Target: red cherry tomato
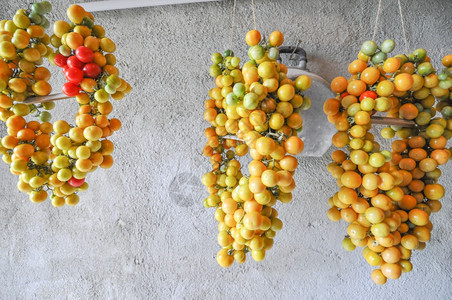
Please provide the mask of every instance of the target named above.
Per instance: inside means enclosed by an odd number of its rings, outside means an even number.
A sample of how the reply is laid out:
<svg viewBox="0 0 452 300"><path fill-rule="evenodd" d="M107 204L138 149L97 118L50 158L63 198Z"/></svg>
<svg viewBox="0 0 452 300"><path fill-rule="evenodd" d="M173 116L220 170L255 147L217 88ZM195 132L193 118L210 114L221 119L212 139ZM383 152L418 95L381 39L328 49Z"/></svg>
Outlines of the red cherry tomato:
<svg viewBox="0 0 452 300"><path fill-rule="evenodd" d="M70 67L74 67L79 69L83 69L84 65L84 63L79 60L76 56L69 56L67 60L67 65Z"/></svg>
<svg viewBox="0 0 452 300"><path fill-rule="evenodd" d="M64 66L63 67L63 73L64 75L69 68L71 68L67 65L66 65Z"/></svg>
<svg viewBox="0 0 452 300"><path fill-rule="evenodd" d="M57 54L57 56L56 54L54 58L54 62L57 66L61 67L64 67L67 63L67 57L65 57L65 56L61 54Z"/></svg>
<svg viewBox="0 0 452 300"><path fill-rule="evenodd" d="M343 98L349 95L349 93L348 92L344 92L341 94L341 98Z"/></svg>
<svg viewBox="0 0 452 300"><path fill-rule="evenodd" d="M77 68L73 67L70 67L66 70L65 75L66 79L70 82L75 83L73 84L78 84L83 80L84 76L83 71Z"/></svg>
<svg viewBox="0 0 452 300"><path fill-rule="evenodd" d="M68 82L64 84L62 89L63 93L70 97L74 97L78 95L80 92L80 87L75 84L71 82Z"/></svg>
<svg viewBox="0 0 452 300"><path fill-rule="evenodd" d="M99 76L101 72L101 70L100 66L94 63L89 63L84 66L83 71L86 76L90 78L95 78Z"/></svg>
<svg viewBox="0 0 452 300"><path fill-rule="evenodd" d="M75 54L78 60L84 63L87 63L92 62L93 58L94 58L94 54L92 50L84 46L81 46L76 49Z"/></svg>
<svg viewBox="0 0 452 300"><path fill-rule="evenodd" d="M77 179L73 177L71 177L68 181L69 185L73 186L74 187L79 187L85 182L85 178L79 179Z"/></svg>
<svg viewBox="0 0 452 300"><path fill-rule="evenodd" d="M374 92L369 90L364 92L360 95L359 100L360 101L361 101L365 98L371 98L375 100L377 98L377 94Z"/></svg>

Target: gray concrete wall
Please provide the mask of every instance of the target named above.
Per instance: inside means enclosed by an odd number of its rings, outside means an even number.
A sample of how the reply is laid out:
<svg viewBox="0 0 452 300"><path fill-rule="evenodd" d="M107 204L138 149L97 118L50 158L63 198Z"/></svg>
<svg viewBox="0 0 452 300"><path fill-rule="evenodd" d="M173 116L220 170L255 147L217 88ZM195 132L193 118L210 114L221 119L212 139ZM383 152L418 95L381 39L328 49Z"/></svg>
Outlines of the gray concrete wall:
<svg viewBox="0 0 452 300"><path fill-rule="evenodd" d="M208 74L211 53L230 47L232 0L200 4L193 4L95 13L96 21L105 27L108 35L118 44L117 55L121 72L134 87L133 92L115 106L114 116L120 117L125 126L112 140L116 143L115 162L113 169L96 171L88 177L89 190L81 194L79 206L56 209L48 201L37 206L15 188L17 178L9 173L8 166L2 162L0 168L0 299L132 299L136 298L175 299L313 299L448 299L452 298L452 241L451 168L445 169L440 180L447 188L442 211L433 216L433 235L425 250L413 253L413 271L382 287L375 286L370 278L371 267L367 265L359 250L349 254L340 246L346 227L345 223L333 224L326 218L327 200L335 189L335 182L325 170L332 148L322 158L303 158L295 176L297 186L292 203L277 206L285 227L276 237L274 246L263 262L248 261L243 265L235 265L228 269L219 268L214 257L219 249L216 241L217 223L213 218L214 210L202 208L202 199L207 195L199 182L201 175L209 169L209 162L200 154L205 141L202 132L206 125L202 118L203 103L212 84ZM294 45L299 38L308 54L310 69L328 80L346 73L348 62L354 59L362 42L371 38L378 1L282 1L256 0L258 28L265 34L278 29L286 35L285 45ZM444 54L451 53L452 0L403 1L409 50L425 47L437 63ZM392 38L399 42L395 52L401 52L404 48L396 1L384 1L376 41ZM238 1L236 34L233 48L242 58L246 57L244 37L253 24L249 1ZM0 19L11 18L15 10L24 7L27 1L1 0ZM63 109L77 110L74 103L59 103L54 119L73 119ZM65 9L71 1L54 1L53 20L65 18ZM62 82L62 75L55 70L55 86ZM0 125L3 134L6 128Z"/></svg>

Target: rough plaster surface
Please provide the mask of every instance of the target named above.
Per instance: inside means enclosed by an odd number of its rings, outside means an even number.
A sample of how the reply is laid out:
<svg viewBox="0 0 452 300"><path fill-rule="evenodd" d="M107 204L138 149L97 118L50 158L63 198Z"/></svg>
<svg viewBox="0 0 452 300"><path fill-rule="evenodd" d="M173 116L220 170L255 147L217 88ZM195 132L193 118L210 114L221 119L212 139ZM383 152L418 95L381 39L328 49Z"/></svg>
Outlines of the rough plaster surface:
<svg viewBox="0 0 452 300"><path fill-rule="evenodd" d="M124 101L116 103L114 114L122 119L124 127L112 140L118 145L114 153L116 161L113 169L98 171L88 177L90 189L80 194L82 200L77 207L53 208L49 202L38 205L29 202L26 195L15 190L16 177L10 174L7 165L0 163L0 299L168 299L357 299L452 299L452 240L451 169L444 170L441 182L448 188L442 210L433 217L434 228L432 239L425 250L415 252L412 259L415 270L382 287L375 286L370 279L371 267L366 264L359 251L348 253L340 246L346 227L345 223L333 224L326 218L327 200L335 189L335 183L325 169L331 149L322 158L303 158L295 177L297 184L293 203L277 206L285 228L277 234L274 246L263 262L248 261L225 270L218 267L215 260L217 224L213 217L214 210L201 207L206 194L198 179L209 167L208 161L200 155L204 142L202 132L206 124L202 119L203 105L212 82L208 75L210 54L230 47L232 1L182 5L95 13L96 21L105 27L108 35L119 44L117 55L121 72L135 88ZM256 0L258 29L267 34L276 29L286 35L285 45L294 45L299 38L308 54L310 69L328 80L345 73L349 61L353 60L361 43L372 36L377 1L284 1ZM435 60L451 52L450 19L446 14L452 10L452 2L443 0L421 1L403 1L409 51L424 46ZM396 1L383 1L377 41L392 38L400 42L395 51L404 51ZM243 58L246 54L243 37L252 24L250 1L238 1L236 34L234 48ZM15 10L24 6L27 1L1 0L0 19L11 18ZM53 21L65 18L64 12L70 1L54 1ZM75 105L58 103L57 117L63 117L63 108L77 109ZM56 72L57 82L61 83L62 76Z"/></svg>

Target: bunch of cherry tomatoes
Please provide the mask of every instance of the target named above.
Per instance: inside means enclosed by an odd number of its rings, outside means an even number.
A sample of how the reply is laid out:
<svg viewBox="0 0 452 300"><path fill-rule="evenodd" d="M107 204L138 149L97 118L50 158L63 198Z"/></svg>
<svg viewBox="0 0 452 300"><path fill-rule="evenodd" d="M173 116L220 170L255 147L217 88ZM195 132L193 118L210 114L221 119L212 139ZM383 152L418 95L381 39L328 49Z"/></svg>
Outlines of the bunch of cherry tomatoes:
<svg viewBox="0 0 452 300"><path fill-rule="evenodd" d="M364 247L362 254L369 265L376 267L370 275L376 284L385 284L388 278L397 279L404 273L412 270L410 259L413 250L422 250L430 239L433 226L429 216L441 209L441 200L445 192L443 186L437 182L441 174L439 167L449 161L451 153L446 144L452 135L452 126L450 100L450 69L443 71L448 76L438 77L424 49L417 49L411 54L388 57L395 47L394 40L385 40L379 48L375 42L369 40L363 44L357 59L349 64L350 78L336 77L331 83L331 88L338 96L324 102L324 111L338 131L332 138L334 146L344 149L332 152L333 162L328 165L328 170L337 181L339 189L329 200L328 218L333 221L343 220L348 223L347 234L343 241L343 247L350 252L357 247ZM382 150L371 132L372 118L376 114L412 121L413 127L388 126L380 131L384 139L396 138L392 143L392 151ZM452 63L452 56L447 56L443 63L448 69ZM440 87L440 78L445 82Z"/></svg>
<svg viewBox="0 0 452 300"><path fill-rule="evenodd" d="M8 134L1 139L0 150L4 162L10 164L10 172L20 177L16 188L28 194L31 201L37 203L45 201L50 194L53 206L74 205L79 202L78 192L89 188L84 178L99 167L108 169L113 163L112 153L115 145L106 138L122 127L119 119L108 117L114 108L109 99L121 100L131 89L130 85L118 76L119 72L115 66L116 60L114 55L115 45L110 39L106 38L104 29L100 25L95 25L93 16L78 5L68 7L67 14L71 22L58 21L53 25L54 33L51 37L44 32L49 23L44 15L52 10L49 1L32 4L30 10L19 9L12 20L0 21L0 119L6 123ZM68 81L63 87L63 92L68 96L75 97L80 106L75 118L76 127L72 125L62 119L50 124L51 114L46 110L54 108L54 102L44 103L40 105L22 103L29 97L50 95L51 87L48 81L51 75L48 69L42 66L44 58L48 58L50 62L63 68L65 76ZM27 119L32 115L39 116L41 122ZM59 49L55 53L49 45Z"/></svg>
<svg viewBox="0 0 452 300"><path fill-rule="evenodd" d="M310 87L311 82L309 76L300 76L294 81L287 77L287 66L277 62L279 55L277 47L282 44L284 36L278 31L271 33L267 42L263 41L257 29L247 32L246 41L250 47L248 53L250 59L240 68L240 59L229 50L222 55L218 52L212 55L213 64L210 68L210 75L215 78L215 87L209 91L209 99L204 102L205 109L204 118L211 125L204 131L207 141L202 153L209 158L213 169L202 177L202 181L210 195L204 201L204 206L216 208L215 218L219 223L218 243L222 248L217 255L217 261L221 267L228 267L235 261L242 264L246 259L246 253L250 252L253 259L257 261L263 260L267 251L272 247L275 234L282 228L282 223L274 206L278 200L284 203L292 201L292 192L295 187L293 175L299 163L295 156L303 151L304 143L296 134L302 129L303 120L300 115L300 110L309 108L310 100L303 97L303 92ZM243 175L238 157L244 156L249 152L252 160L248 165L249 175Z"/></svg>

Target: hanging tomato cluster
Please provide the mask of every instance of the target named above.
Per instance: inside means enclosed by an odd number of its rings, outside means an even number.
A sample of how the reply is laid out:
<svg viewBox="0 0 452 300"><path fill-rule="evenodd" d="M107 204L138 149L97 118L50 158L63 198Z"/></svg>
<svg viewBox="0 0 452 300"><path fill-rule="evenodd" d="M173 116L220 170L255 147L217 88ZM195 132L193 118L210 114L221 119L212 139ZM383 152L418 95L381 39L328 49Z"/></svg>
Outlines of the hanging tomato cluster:
<svg viewBox="0 0 452 300"><path fill-rule="evenodd" d="M412 270L410 259L413 250L422 250L430 239L433 224L430 220L431 214L439 211L445 190L438 182L441 172L438 167L449 162L451 151L445 147L452 134L451 108L450 104L451 70L447 69L443 74L437 75L424 49L417 49L411 54L388 57L395 47L394 40L385 40L379 48L374 41L367 41L362 46L357 59L349 64L350 78L336 77L331 84L331 89L339 95L324 102L324 111L338 131L332 138L334 146L344 149L334 151L332 155L333 162L328 165L328 170L337 181L339 189L329 201L328 218L333 221L343 220L348 223L347 236L343 241L343 247L350 252L357 247L364 247L362 254L371 266L378 267L370 274L375 284L384 284L388 278L397 279L404 273ZM389 126L381 130L382 137L386 139L398 138L392 142L392 151L382 150L370 130L372 126L372 116L377 113L383 114L387 117L413 121L413 127ZM448 56L442 61L448 69L452 62L452 56ZM443 116L437 116L437 112L441 112Z"/></svg>
<svg viewBox="0 0 452 300"><path fill-rule="evenodd" d="M121 100L131 89L130 85L118 77L119 71L114 66L116 59L112 53L116 47L111 40L105 37L105 31L101 26L95 25L93 16L78 5L71 5L66 12L72 24L58 20L54 25L54 35L50 36L45 33L45 28L50 25L44 15L52 10L49 1L32 4L31 10L18 10L12 20L4 20L0 22L0 119L6 123L8 134L1 139L0 150L6 163L10 164L11 173L19 176L18 189L28 194L32 202L38 203L46 200L50 191L53 206L74 205L79 202L78 191L86 190L88 186L85 180L88 173L98 168L110 168L113 163L112 153L115 145L106 138L122 127L119 119L107 117L114 109L109 99ZM50 110L55 106L53 102L44 103L39 105L21 103L29 97L50 95L51 87L48 81L51 75L48 69L41 66L45 57L51 62L63 68L65 76L68 81L63 87L63 91L66 95L75 97L80 106L75 118L76 126L72 126L62 119L50 124L51 114L44 110ZM34 114L39 117L41 122L26 119ZM55 54L49 44L59 49Z"/></svg>
<svg viewBox="0 0 452 300"><path fill-rule="evenodd" d="M209 91L209 99L205 101L204 119L211 124L204 133L208 140L202 154L210 158L213 169L202 177L202 181L210 195L204 201L204 206L216 208L215 218L219 223L218 243L222 247L217 256L217 262L223 267L228 267L235 261L242 263L246 260L246 253L250 251L254 260L259 261L263 260L267 251L272 247L275 234L282 228L282 223L274 206L278 200L286 204L292 200L292 192L295 187L293 175L299 163L294 156L302 152L304 145L296 133L302 129L302 119L299 112L309 107L309 98L303 99L303 92L309 88L311 82L309 76L300 76L294 81L288 78L286 66L276 61L280 54L277 48L282 44L284 36L278 31L271 33L267 44L261 38L261 34L255 29L246 34L246 42L250 47L248 52L250 59L240 68L240 59L229 50L222 55L218 53L213 54L210 75L215 78L216 86ZM253 160L248 165L249 175L243 175L238 157L244 156L249 152Z"/></svg>

